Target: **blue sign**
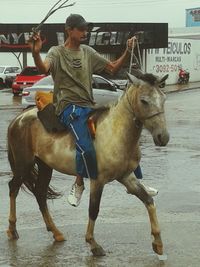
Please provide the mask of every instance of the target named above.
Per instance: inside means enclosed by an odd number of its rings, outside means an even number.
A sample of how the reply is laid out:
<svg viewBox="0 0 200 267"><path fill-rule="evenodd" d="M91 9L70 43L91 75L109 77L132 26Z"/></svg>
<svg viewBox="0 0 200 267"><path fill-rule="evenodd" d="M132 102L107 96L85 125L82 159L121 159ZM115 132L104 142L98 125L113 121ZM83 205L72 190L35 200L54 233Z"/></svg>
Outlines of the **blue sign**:
<svg viewBox="0 0 200 267"><path fill-rule="evenodd" d="M198 8L186 9L186 27L192 27L196 26L200 27L200 7Z"/></svg>

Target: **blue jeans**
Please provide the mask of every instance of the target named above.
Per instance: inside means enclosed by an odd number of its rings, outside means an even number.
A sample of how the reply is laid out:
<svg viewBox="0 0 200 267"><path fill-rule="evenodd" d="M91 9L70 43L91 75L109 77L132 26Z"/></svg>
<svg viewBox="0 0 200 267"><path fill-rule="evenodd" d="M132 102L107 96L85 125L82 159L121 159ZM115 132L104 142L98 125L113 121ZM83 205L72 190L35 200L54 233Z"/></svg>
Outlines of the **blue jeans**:
<svg viewBox="0 0 200 267"><path fill-rule="evenodd" d="M143 178L142 171L140 165L138 165L136 169L135 168L134 173L137 179L142 179Z"/></svg>
<svg viewBox="0 0 200 267"><path fill-rule="evenodd" d="M65 125L65 127L70 129L76 140L76 168L77 174L83 177L87 178L96 179L97 177L97 167L96 154L91 136L87 125L88 115L92 110L91 108L85 107L76 106L71 104L66 107L59 117L61 122Z"/></svg>

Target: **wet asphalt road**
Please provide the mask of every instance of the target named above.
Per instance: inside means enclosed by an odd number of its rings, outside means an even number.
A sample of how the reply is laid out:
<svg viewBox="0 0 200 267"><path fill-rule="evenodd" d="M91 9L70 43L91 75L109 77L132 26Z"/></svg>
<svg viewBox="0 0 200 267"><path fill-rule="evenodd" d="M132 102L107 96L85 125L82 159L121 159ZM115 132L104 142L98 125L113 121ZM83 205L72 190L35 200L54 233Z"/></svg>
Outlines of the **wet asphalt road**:
<svg viewBox="0 0 200 267"><path fill-rule="evenodd" d="M20 102L21 98L12 96L9 89L0 91L0 219L0 266L31 266L52 267L56 266L91 267L123 267L127 266L142 267L156 267L160 266L173 267L200 267L200 255L200 165L200 90L194 90L167 95L166 114L171 138L167 147L158 148L154 146L151 136L144 130L142 137L142 165L145 183L157 187L160 194L155 198L165 251L168 257L167 262L159 261L156 255L152 252L150 230L147 213L142 203L134 197L127 194L122 186L115 182L106 186L103 193L100 213L96 224L95 235L97 240L108 253L105 257L97 258L92 256L84 240L87 221L89 189L88 181L86 181L86 187L81 204L78 208L70 207L66 201L67 193L73 181L73 177L66 176L55 172L51 183L65 195L57 200L48 202L52 214L56 224L63 232L66 238L66 242L60 243L54 243L51 234L46 231L43 221L34 198L21 191L17 199L17 229L20 237L18 241L8 241L6 234L9 206L8 188L7 184L10 178L10 168L7 161L6 146L6 134L8 125L12 118L21 111Z"/></svg>

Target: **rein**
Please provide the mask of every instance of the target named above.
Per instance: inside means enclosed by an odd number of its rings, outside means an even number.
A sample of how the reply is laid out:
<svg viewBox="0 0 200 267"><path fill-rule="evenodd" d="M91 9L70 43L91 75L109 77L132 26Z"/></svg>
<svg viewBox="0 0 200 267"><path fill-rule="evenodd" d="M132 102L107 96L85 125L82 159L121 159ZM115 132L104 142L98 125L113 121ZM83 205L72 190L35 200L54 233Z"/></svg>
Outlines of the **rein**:
<svg viewBox="0 0 200 267"><path fill-rule="evenodd" d="M129 107L126 106L126 107L130 113L132 113L135 117L135 114L132 108L131 102L130 101L128 97L128 94L127 93L129 88L128 88L125 93L125 94Z"/></svg>
<svg viewBox="0 0 200 267"><path fill-rule="evenodd" d="M136 117L134 111L133 111L131 103L128 97L128 94L127 93L129 88L128 88L125 93L124 98L126 95L126 99L128 103L129 107L126 105L127 110L131 113L132 113L134 117L133 121L134 120L136 128L138 128L138 129L142 127L143 123Z"/></svg>

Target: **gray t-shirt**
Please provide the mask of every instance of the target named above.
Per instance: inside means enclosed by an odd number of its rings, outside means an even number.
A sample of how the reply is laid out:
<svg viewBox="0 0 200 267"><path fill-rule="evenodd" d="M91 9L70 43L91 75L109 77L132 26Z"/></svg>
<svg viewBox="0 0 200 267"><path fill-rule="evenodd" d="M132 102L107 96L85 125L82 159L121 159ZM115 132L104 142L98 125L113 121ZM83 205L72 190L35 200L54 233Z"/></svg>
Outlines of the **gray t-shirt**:
<svg viewBox="0 0 200 267"><path fill-rule="evenodd" d="M68 104L75 104L81 106L92 106L96 103L94 103L92 88L92 73L99 73L104 70L109 61L103 57L92 48L86 45L81 45L79 50L74 50L66 48L63 44L58 46L55 46L50 49L46 57L46 58L50 63L50 71L54 81L54 104L56 108L56 114L59 115L64 109Z"/></svg>

